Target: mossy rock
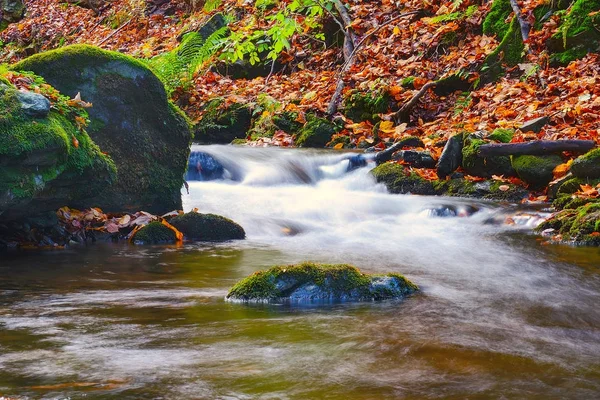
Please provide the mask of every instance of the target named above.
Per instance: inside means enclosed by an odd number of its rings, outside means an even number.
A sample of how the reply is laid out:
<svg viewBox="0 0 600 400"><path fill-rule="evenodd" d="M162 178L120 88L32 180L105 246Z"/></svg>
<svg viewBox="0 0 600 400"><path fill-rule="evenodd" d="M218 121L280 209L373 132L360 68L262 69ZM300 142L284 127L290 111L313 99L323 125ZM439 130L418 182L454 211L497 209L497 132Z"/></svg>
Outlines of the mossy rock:
<svg viewBox="0 0 600 400"><path fill-rule="evenodd" d="M355 267L347 264L340 264L334 265L305 262L297 265L277 266L264 271L260 271L238 282L229 292L226 298L230 300L248 302L289 302L294 303L367 301L391 299L400 299L417 291L418 287L403 276L398 274L374 275L364 274Z"/></svg>
<svg viewBox="0 0 600 400"><path fill-rule="evenodd" d="M600 10L600 0L576 0L571 6L556 34L551 39L547 41L547 45L552 54L551 59L551 63L565 65L572 61L583 57L589 52L596 52L600 50L600 32L597 30L600 25L600 14L596 13Z"/></svg>
<svg viewBox="0 0 600 400"><path fill-rule="evenodd" d="M171 244L176 242L176 235L174 231L160 222L155 221L148 224L135 233L132 240L136 244Z"/></svg>
<svg viewBox="0 0 600 400"><path fill-rule="evenodd" d="M356 122L369 121L373 122L379 119L377 115L388 111L390 100L389 93L379 90L367 92L362 92L357 90L353 90L346 95L343 102L344 114L351 120Z"/></svg>
<svg viewBox="0 0 600 400"><path fill-rule="evenodd" d="M562 236L562 241L573 243L578 245L595 246L600 246L600 203L596 202L591 202L574 209L566 209L554 215L536 228L536 231L541 232L548 229L552 229Z"/></svg>
<svg viewBox="0 0 600 400"><path fill-rule="evenodd" d="M245 239L245 231L240 225L229 219L218 215L197 213L192 211L182 215L175 217L169 221L176 229L183 233L185 238L190 240L211 241L223 241Z"/></svg>
<svg viewBox="0 0 600 400"><path fill-rule="evenodd" d="M35 72L64 94L74 98L80 92L83 100L94 104L89 110L90 122L88 133L104 152L110 155L119 170L117 183L106 187L96 199L94 205L106 211L134 211L145 210L156 214L181 208L181 189L187 165L191 135L189 124L184 114L168 100L163 84L146 65L128 56L85 45L74 45L32 56L13 66L14 70Z"/></svg>
<svg viewBox="0 0 600 400"><path fill-rule="evenodd" d="M515 133L514 129L507 129L497 128L487 137L488 139L496 141L503 143L509 143L511 142L513 138Z"/></svg>
<svg viewBox="0 0 600 400"><path fill-rule="evenodd" d="M596 179L580 178L574 177L563 182L558 189L555 196L559 197L564 194L572 194L580 190L581 185L589 185L594 187L600 184L600 179Z"/></svg>
<svg viewBox="0 0 600 400"><path fill-rule="evenodd" d="M384 183L390 193L399 194L403 194L434 195L439 193L434 187L433 183L423 178L417 174L404 167L403 165L391 162L387 162L376 167L370 171L378 183Z"/></svg>
<svg viewBox="0 0 600 400"><path fill-rule="evenodd" d="M553 172L555 168L563 162L562 158L557 155L540 156L526 155L512 156L512 165L520 179L527 183L534 189L540 189L544 187L553 180Z"/></svg>
<svg viewBox="0 0 600 400"><path fill-rule="evenodd" d="M298 113L286 111L280 114L277 114L272 117L273 124L279 129L283 131L288 134L294 134L300 130L303 125L297 121L298 117Z"/></svg>
<svg viewBox="0 0 600 400"><path fill-rule="evenodd" d="M296 136L295 143L298 147L306 147L321 148L326 146L331 141L332 137L338 130L336 125L326 119L317 117L313 115L309 115L305 124Z"/></svg>
<svg viewBox="0 0 600 400"><path fill-rule="evenodd" d="M70 119L56 111L52 110L44 116L28 113L19 99L23 93L11 86L4 86L0 92L0 219L11 220L55 210L66 205L74 206L81 204L89 206L92 199L112 184L116 178L116 168L111 159L102 153L85 131L79 130Z"/></svg>
<svg viewBox="0 0 600 400"><path fill-rule="evenodd" d="M600 178L600 148L591 151L582 156L578 157L571 165L571 171L575 177L584 178L596 179Z"/></svg>
<svg viewBox="0 0 600 400"><path fill-rule="evenodd" d="M504 71L503 65L514 66L521 62L524 55L525 47L517 18L513 17L512 22L508 25L508 29L502 38L501 42L495 50L487 56L481 69L481 83L485 83L495 81Z"/></svg>
<svg viewBox="0 0 600 400"><path fill-rule="evenodd" d="M234 103L226 106L224 98L215 98L207 103L203 108L203 114L202 118L195 128L195 141L207 144L228 144L237 139L245 139L251 126L252 118L252 110L249 105L240 103Z"/></svg>
<svg viewBox="0 0 600 400"><path fill-rule="evenodd" d="M553 207L558 210L571 209L576 209L587 204L592 203L596 203L600 202L600 199L594 199L582 198L568 194L562 194L555 199L552 204Z"/></svg>
<svg viewBox="0 0 600 400"><path fill-rule="evenodd" d="M471 175L488 178L494 175L502 175L506 177L515 175L515 171L512 167L510 158L505 156L480 157L478 154L479 147L487 142L472 135L465 137L462 152L463 155L462 166L465 171Z"/></svg>

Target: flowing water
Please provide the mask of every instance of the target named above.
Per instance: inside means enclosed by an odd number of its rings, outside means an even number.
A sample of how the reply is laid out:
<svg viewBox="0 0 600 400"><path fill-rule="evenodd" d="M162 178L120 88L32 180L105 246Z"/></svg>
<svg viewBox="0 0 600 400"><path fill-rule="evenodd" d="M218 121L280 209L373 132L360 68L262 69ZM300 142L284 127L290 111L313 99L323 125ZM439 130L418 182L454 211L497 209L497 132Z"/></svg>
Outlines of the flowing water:
<svg viewBox="0 0 600 400"><path fill-rule="evenodd" d="M0 396L21 399L336 399L587 399L600 398L600 250L543 245L530 231L533 220L515 215L522 211L512 206L456 199L390 195L370 178L367 167L348 171L348 154L210 146L195 148L213 156L224 168L225 180L190 181L189 194L183 194L185 208L226 215L245 227L248 239L237 243L142 247L110 243L41 254L4 254L0 260ZM421 287L422 292L403 301L309 306L251 305L224 302L225 293L238 280L266 266L304 261L353 263L367 272L402 272ZM455 211L464 217L439 218L440 210ZM509 215L516 224L503 224Z"/></svg>

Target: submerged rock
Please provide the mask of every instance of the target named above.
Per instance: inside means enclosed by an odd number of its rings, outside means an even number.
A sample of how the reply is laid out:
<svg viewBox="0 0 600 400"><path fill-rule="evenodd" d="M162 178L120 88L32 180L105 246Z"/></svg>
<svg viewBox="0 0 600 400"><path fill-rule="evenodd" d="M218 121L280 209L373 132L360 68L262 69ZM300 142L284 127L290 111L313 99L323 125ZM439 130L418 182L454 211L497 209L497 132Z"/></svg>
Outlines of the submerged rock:
<svg viewBox="0 0 600 400"><path fill-rule="evenodd" d="M363 274L356 267L346 264L330 265L305 262L297 265L277 266L264 271L260 271L238 282L225 297L229 300L261 302L289 302L293 303L367 301L402 298L417 291L418 287L403 276L398 274L374 275Z"/></svg>
<svg viewBox="0 0 600 400"><path fill-rule="evenodd" d="M137 211L142 209L157 214L181 208L181 188L188 161L191 132L186 118L180 110L169 101L163 84L145 64L129 56L85 45L74 45L35 55L17 64L12 68L22 71L34 71L63 93L73 98L80 92L82 100L94 104L88 111L91 123L86 130L99 147L113 159L117 168L118 179L116 183L106 187L95 199L95 205L106 211Z"/></svg>
<svg viewBox="0 0 600 400"><path fill-rule="evenodd" d="M192 152L189 159L187 172L185 178L186 181L206 181L223 179L225 171L224 167L213 157L210 154L202 152Z"/></svg>
<svg viewBox="0 0 600 400"><path fill-rule="evenodd" d="M183 233L185 238L190 240L211 241L218 241L239 240L245 238L245 231L240 225L229 219L215 214L203 214L192 211L175 217L169 221L176 229Z"/></svg>

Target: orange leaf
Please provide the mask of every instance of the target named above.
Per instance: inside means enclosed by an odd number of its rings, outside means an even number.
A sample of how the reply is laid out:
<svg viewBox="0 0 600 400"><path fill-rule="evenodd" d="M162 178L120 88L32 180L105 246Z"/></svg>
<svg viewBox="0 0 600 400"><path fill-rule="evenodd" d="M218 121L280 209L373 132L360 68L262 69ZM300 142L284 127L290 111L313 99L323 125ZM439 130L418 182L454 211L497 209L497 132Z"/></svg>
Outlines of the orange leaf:
<svg viewBox="0 0 600 400"><path fill-rule="evenodd" d="M172 230L175 234L177 243L182 243L183 241L183 233L182 233L173 226L166 221L167 220L162 219L161 222L163 225Z"/></svg>

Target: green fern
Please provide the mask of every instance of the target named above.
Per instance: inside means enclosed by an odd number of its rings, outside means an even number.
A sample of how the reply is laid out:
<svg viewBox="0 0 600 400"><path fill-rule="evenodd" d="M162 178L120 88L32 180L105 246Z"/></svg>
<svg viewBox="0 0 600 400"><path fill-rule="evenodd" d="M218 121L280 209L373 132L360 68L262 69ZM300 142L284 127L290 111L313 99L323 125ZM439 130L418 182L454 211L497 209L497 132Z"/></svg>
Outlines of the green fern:
<svg viewBox="0 0 600 400"><path fill-rule="evenodd" d="M171 52L160 55L150 60L149 63L155 72L163 81L169 90L173 90L186 85L208 60L222 48L230 30L226 27L222 27L210 35L206 40L197 32L192 32L188 33L184 36L181 44Z"/></svg>
<svg viewBox="0 0 600 400"><path fill-rule="evenodd" d="M211 12L218 8L221 5L222 1L223 0L207 0L203 8L203 11L207 12Z"/></svg>

